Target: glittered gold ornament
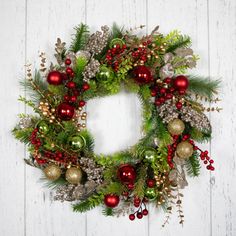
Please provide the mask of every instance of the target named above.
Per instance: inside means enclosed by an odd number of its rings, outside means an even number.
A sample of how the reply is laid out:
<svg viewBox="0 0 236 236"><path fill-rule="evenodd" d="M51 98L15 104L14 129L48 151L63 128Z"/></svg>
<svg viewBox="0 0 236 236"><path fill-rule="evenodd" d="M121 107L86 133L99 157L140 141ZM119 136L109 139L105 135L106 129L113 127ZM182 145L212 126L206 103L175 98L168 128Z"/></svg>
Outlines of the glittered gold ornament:
<svg viewBox="0 0 236 236"><path fill-rule="evenodd" d="M74 184L79 184L81 180L82 176L82 173L80 168L73 167L69 167L71 168L67 169L65 176L66 179L69 183Z"/></svg>
<svg viewBox="0 0 236 236"><path fill-rule="evenodd" d="M60 167L54 164L50 164L44 169L44 173L46 177L46 178L52 181L56 180L60 177L62 172L61 171Z"/></svg>
<svg viewBox="0 0 236 236"><path fill-rule="evenodd" d="M185 127L184 122L181 120L177 118L172 120L168 123L168 128L167 126L169 133L170 131L170 134L174 135L178 135L182 134L183 130L184 132Z"/></svg>
<svg viewBox="0 0 236 236"><path fill-rule="evenodd" d="M155 189L153 188L147 188L145 192L145 196L150 200L154 200L155 199L157 195Z"/></svg>
<svg viewBox="0 0 236 236"><path fill-rule="evenodd" d="M85 142L86 142L84 138L85 137L83 137L80 135L74 135L76 136L72 136L70 139L69 137L69 145L71 146L72 150L77 151L79 150L85 146Z"/></svg>
<svg viewBox="0 0 236 236"><path fill-rule="evenodd" d="M184 141L180 142L177 146L176 151L179 158L187 159L188 158L192 156L193 152L193 145L191 144L187 141Z"/></svg>
<svg viewBox="0 0 236 236"><path fill-rule="evenodd" d="M40 121L37 126L37 128L38 128L40 133L43 134L47 134L49 132L49 128L48 124L44 121Z"/></svg>

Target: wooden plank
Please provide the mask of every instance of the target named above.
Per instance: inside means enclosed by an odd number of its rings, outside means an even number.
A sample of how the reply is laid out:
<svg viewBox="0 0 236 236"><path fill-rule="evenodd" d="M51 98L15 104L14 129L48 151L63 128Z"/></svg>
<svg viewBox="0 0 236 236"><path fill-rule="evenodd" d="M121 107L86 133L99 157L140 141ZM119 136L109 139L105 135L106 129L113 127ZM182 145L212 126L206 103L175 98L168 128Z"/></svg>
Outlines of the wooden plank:
<svg viewBox="0 0 236 236"><path fill-rule="evenodd" d="M0 235L6 236L7 235L24 235L24 180L24 164L23 160L24 156L24 146L15 140L10 131L12 130L18 120L17 114L24 111L24 105L17 102L18 96L20 92L19 85L19 79L24 76L25 50L25 2L20 0L10 1L3 1L0 2L1 15L0 13L0 27L1 31L0 46L1 64L0 62L1 74L0 99L1 114L0 121L0 142L1 160L0 183L0 200L1 204L0 217Z"/></svg>
<svg viewBox="0 0 236 236"><path fill-rule="evenodd" d="M47 58L52 59L54 52L54 47L57 37L59 37L69 44L74 25L75 26L85 19L85 6L84 1L70 1L64 0L52 1L44 0L40 1L34 0L29 0L27 10L27 59L35 65L38 66L38 51L43 51L47 53ZM86 219L85 215L81 215L73 213L69 203L65 203L55 202L50 199L51 195L50 191L42 186L44 185L37 180L42 176L41 171L27 166L26 173L26 207L27 211L26 218L26 234L29 235L81 235L81 236L86 234Z"/></svg>
<svg viewBox="0 0 236 236"><path fill-rule="evenodd" d="M212 194L211 206L212 210L212 235L216 236L227 235L227 236L236 235L236 190L235 186L236 170L236 158L235 154L236 150L235 146L236 134L236 125L235 121L236 111L236 102L235 98L236 88L235 78L236 70L235 66L236 50L236 3L234 0L228 1L215 1L209 0L209 24L210 60L210 75L213 77L222 77L222 87L219 96L223 101L218 104L212 104L212 106L218 105L224 109L220 113L214 112L211 115L214 137L211 143L211 153L212 157L215 161L216 171L213 173L211 178Z"/></svg>
<svg viewBox="0 0 236 236"><path fill-rule="evenodd" d="M148 27L149 33L156 25L160 25L160 32L167 33L174 29L178 29L184 34L190 35L193 41L193 49L201 58L196 69L192 73L207 75L208 73L208 44L207 11L207 2L203 0L195 1L184 0L180 1L173 0L167 1L162 1L148 0ZM183 191L184 195L183 204L184 214L186 220L183 229L178 223L177 213L174 209L172 214L170 224L161 230L161 225L164 221L164 215L161 210L157 210L153 208L150 209L149 224L149 235L155 235L159 232L163 235L189 235L190 232L192 236L203 235L210 235L210 197L209 176L209 172L203 167L201 171L201 176L198 178L188 178L189 186ZM209 148L209 145L205 145L204 148Z"/></svg>
<svg viewBox="0 0 236 236"><path fill-rule="evenodd" d="M115 151L116 147L124 148L127 144L131 144L140 134L134 130L140 123L138 102L136 97L132 95L126 96L128 95L123 92L109 100L102 100L103 104L102 105L100 100L90 102L88 105L88 128L92 127L94 133L97 140L96 151L99 152L108 152ZM123 25L128 28L138 26L141 24L146 24L146 1L133 1L129 0L124 1L106 0L101 1L91 0L87 2L87 24L91 26L93 30L101 28L99 26L106 24L110 26L115 22L119 25ZM116 218L106 218L101 215L101 208L97 208L87 213L87 235L90 236L94 235L98 236L109 235L148 235L148 224L147 217L141 221L137 220L133 222L129 221L128 216ZM108 128L112 126L117 126L115 130L121 130L119 134L115 135L112 134L112 130ZM133 133L124 138L125 132L121 132L126 128L128 132ZM107 137L102 140L98 140L100 134ZM133 124L134 129L130 128L129 124ZM105 146L100 143L106 140ZM100 112L102 109L103 113Z"/></svg>

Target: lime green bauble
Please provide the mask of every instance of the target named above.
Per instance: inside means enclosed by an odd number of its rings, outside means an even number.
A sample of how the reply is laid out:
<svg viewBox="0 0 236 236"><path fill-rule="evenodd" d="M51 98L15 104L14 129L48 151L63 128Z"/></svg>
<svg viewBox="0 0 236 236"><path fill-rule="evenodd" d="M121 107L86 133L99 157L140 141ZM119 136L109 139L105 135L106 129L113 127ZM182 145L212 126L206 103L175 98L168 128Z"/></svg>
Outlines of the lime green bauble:
<svg viewBox="0 0 236 236"><path fill-rule="evenodd" d="M44 121L40 121L37 126L38 129L40 133L45 134L47 134L49 132L49 128L48 124Z"/></svg>
<svg viewBox="0 0 236 236"><path fill-rule="evenodd" d="M150 200L154 200L157 196L156 192L154 188L147 188L145 192L145 196Z"/></svg>
<svg viewBox="0 0 236 236"><path fill-rule="evenodd" d="M113 38L115 39L112 39L109 45L110 48L112 48L116 46L117 45L121 46L119 47L122 48L125 43L122 39L118 38Z"/></svg>
<svg viewBox="0 0 236 236"><path fill-rule="evenodd" d="M101 65L100 70L97 74L96 77L101 80L112 80L114 77L114 73L112 69L108 67L104 66L102 66Z"/></svg>
<svg viewBox="0 0 236 236"><path fill-rule="evenodd" d="M77 151L81 149L85 146L85 141L84 137L83 137L80 135L76 135L69 138L69 145L71 146L72 150Z"/></svg>
<svg viewBox="0 0 236 236"><path fill-rule="evenodd" d="M143 151L143 155L145 159L149 161L153 161L157 155L157 153L155 149L150 147L148 148L147 148Z"/></svg>

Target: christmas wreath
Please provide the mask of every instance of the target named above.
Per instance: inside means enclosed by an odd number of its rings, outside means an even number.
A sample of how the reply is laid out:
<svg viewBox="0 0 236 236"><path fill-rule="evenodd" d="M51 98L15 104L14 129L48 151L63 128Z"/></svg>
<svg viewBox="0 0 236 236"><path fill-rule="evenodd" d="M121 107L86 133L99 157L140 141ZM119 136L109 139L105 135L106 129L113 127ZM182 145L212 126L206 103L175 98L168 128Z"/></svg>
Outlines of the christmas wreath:
<svg viewBox="0 0 236 236"><path fill-rule="evenodd" d="M75 30L70 48L66 48L66 44L58 38L55 47L55 52L56 63L51 63L47 65L45 53L40 54L40 69L32 72L31 65L26 65L26 78L20 83L29 94L28 98L20 96L19 100L32 108L35 114L19 114L20 121L13 130L14 136L29 147L29 157L24 161L30 165L41 169L44 174L43 180L47 181L49 187L53 187L55 200L73 202L73 211L84 212L103 204L105 215L115 215L128 214L130 220L139 219L148 214L147 204L151 203L158 207L162 207L168 212L164 225L168 222L173 206L176 205L181 225L184 221L184 217L181 204L183 195L180 190L187 186L186 174L198 177L202 161L208 170L214 171L213 162L207 151L201 150L195 142L202 142L210 140L212 131L210 123L204 111L221 110L217 107L204 107L203 102L219 101L215 97L219 84L218 80L213 81L206 77L187 74L187 70L196 66L198 56L193 53L190 37L181 34L175 30L166 35L160 34L157 26L149 35L139 37L133 32L143 27L127 30L121 29L114 24L110 30L107 26L102 26L100 31L90 34L87 24L80 24ZM145 134L137 144L125 150L109 155L97 154L93 152L94 142L93 137L86 128L86 117L85 104L89 99L116 94L123 89L137 94L142 104L143 123L142 127Z"/></svg>

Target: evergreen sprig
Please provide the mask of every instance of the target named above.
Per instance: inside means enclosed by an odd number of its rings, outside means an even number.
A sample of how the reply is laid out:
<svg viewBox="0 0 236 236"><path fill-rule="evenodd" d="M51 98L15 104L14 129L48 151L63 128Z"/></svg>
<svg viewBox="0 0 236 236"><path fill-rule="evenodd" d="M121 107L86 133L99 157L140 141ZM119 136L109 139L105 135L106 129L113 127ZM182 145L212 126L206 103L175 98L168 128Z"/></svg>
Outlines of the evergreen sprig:
<svg viewBox="0 0 236 236"><path fill-rule="evenodd" d="M200 172L201 165L200 164L199 156L197 151L195 151L191 157L186 161L186 168L188 175L194 177L199 176Z"/></svg>
<svg viewBox="0 0 236 236"><path fill-rule="evenodd" d="M137 196L142 199L144 196L145 192L145 188L146 184L145 183L147 175L147 167L148 166L144 165L139 168L139 169L137 178L135 183L134 190L134 195Z"/></svg>
<svg viewBox="0 0 236 236"><path fill-rule="evenodd" d="M108 216L114 216L114 212L113 208L111 208L107 207L102 210L103 215Z"/></svg>
<svg viewBox="0 0 236 236"><path fill-rule="evenodd" d="M166 52L173 52L178 48L185 48L191 45L191 38L189 36L185 35L178 35L178 36L174 42L168 45L167 50L166 48Z"/></svg>
<svg viewBox="0 0 236 236"><path fill-rule="evenodd" d="M74 37L71 44L70 49L71 51L76 53L77 52L82 49L83 49L87 42L89 35L89 29L87 25L82 23L81 24L73 29L77 32L75 32Z"/></svg>
<svg viewBox="0 0 236 236"><path fill-rule="evenodd" d="M204 77L196 75L188 75L189 83L189 88L188 86L189 91L195 93L195 94L207 97L208 99L212 99L212 98L217 92L218 88L219 90L220 80L210 80L210 77Z"/></svg>
<svg viewBox="0 0 236 236"><path fill-rule="evenodd" d="M17 139L25 144L30 144L30 137L32 133L33 129L33 127L21 129L18 129L16 126L12 131L12 133L15 137Z"/></svg>

